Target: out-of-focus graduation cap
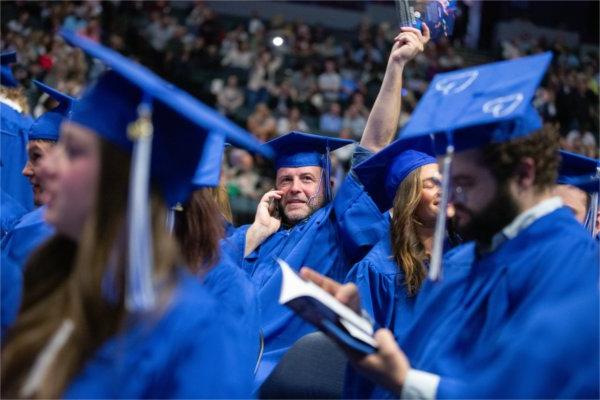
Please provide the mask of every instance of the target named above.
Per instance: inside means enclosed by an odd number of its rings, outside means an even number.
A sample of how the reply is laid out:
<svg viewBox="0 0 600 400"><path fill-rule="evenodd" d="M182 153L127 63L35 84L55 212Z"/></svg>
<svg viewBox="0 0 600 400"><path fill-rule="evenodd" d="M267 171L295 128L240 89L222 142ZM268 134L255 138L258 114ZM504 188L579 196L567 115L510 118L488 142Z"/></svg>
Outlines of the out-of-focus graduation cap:
<svg viewBox="0 0 600 400"><path fill-rule="evenodd" d="M561 157L561 161L557 183L574 186L586 192L590 195L589 205L584 223L585 227L592 235L596 235L595 228L596 216L598 209L598 199L600 188L600 160L561 150L560 153Z"/></svg>
<svg viewBox="0 0 600 400"><path fill-rule="evenodd" d="M221 168L225 149L232 146L230 143L224 142L224 138L216 136L208 137L204 147L202 159L195 174L193 181L194 186L198 188L211 187L215 187L219 185L221 176Z"/></svg>
<svg viewBox="0 0 600 400"><path fill-rule="evenodd" d="M168 205L172 206L187 199L194 187L192 182L199 164L204 155L205 145L218 136L223 143L226 137L230 142L269 157L272 152L269 147L264 147L253 137L214 110L203 104L188 94L165 81L146 68L114 51L64 29L60 34L70 44L80 48L91 56L99 59L111 68L98 79L73 106L71 121L89 128L96 132L99 136L132 154L128 211L129 265L126 303L129 310L136 311L149 310L154 304L154 297L151 268L153 264L148 195L150 178L157 183Z"/></svg>
<svg viewBox="0 0 600 400"><path fill-rule="evenodd" d="M323 168L326 191L326 199L331 200L329 180L330 172L330 162L329 153L337 149L353 143L355 143L351 140L334 138L313 134L294 131L274 139L263 145L269 146L273 149L276 169L288 167L294 168L298 167L315 166L319 166Z"/></svg>
<svg viewBox="0 0 600 400"><path fill-rule="evenodd" d="M561 161L557 183L574 186L589 193L597 193L600 189L600 160L587 157L562 150L560 151Z"/></svg>
<svg viewBox="0 0 600 400"><path fill-rule="evenodd" d="M9 65L16 62L16 52L13 51L0 54L0 85L8 87L17 87L18 83L14 77L11 69Z"/></svg>
<svg viewBox="0 0 600 400"><path fill-rule="evenodd" d="M436 75L401 134L401 138L408 139L433 135L437 154L446 154L443 164L442 198L439 210L446 210L448 201L450 164L454 152L481 147L490 143L500 143L523 137L542 127L542 120L531 102L537 88L552 58L551 52L508 61L503 61ZM429 272L430 279L439 279L446 217L445 211L438 214L434 244Z"/></svg>
<svg viewBox="0 0 600 400"><path fill-rule="evenodd" d="M400 138L353 168L358 177L371 198L382 212L389 210L392 206L398 188L402 181L414 170L424 165L438 163L433 155L433 144L430 137L411 139L407 140Z"/></svg>
<svg viewBox="0 0 600 400"><path fill-rule="evenodd" d="M208 137L205 143L202 157L194 176L193 181L193 185L198 188L207 187L214 187L218 186L220 181L221 169L225 144L224 137L222 136L213 135Z"/></svg>
<svg viewBox="0 0 600 400"><path fill-rule="evenodd" d="M60 125L65 118L68 119L73 105L76 100L72 97L62 93L34 79L34 84L42 91L58 102L58 106L40 116L32 125L29 132L29 140L48 140L57 141L59 137L59 131Z"/></svg>

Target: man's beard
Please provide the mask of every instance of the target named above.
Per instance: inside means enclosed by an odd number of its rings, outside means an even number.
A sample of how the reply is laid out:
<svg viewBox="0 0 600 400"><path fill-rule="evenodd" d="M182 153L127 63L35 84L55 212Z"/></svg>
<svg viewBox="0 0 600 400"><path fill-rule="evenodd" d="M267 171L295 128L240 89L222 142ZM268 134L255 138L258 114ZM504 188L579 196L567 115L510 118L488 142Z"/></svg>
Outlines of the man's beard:
<svg viewBox="0 0 600 400"><path fill-rule="evenodd" d="M477 213L465 209L457 205L461 210L470 215L470 221L463 227L457 227L460 235L465 241L474 240L484 246L489 246L494 235L513 221L518 216L519 212L518 206L508 190L508 183L498 185L497 193L493 200L481 211Z"/></svg>
<svg viewBox="0 0 600 400"><path fill-rule="evenodd" d="M317 197L313 199L311 199L307 202L308 210L307 214L303 217L299 217L289 218L286 212L283 212L282 219L282 223L287 226L292 226L298 223L307 219L308 218L324 205L324 201L323 201L322 197Z"/></svg>

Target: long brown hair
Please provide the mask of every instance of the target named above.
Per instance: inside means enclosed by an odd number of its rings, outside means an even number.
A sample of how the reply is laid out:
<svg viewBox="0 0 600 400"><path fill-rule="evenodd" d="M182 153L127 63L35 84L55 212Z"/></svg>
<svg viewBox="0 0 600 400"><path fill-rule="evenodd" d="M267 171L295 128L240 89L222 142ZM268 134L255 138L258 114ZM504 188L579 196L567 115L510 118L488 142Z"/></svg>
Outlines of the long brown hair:
<svg viewBox="0 0 600 400"><path fill-rule="evenodd" d="M228 223L233 223L233 217L230 203L226 185L222 182L216 187L211 189L212 194L215 201L222 215Z"/></svg>
<svg viewBox="0 0 600 400"><path fill-rule="evenodd" d="M74 330L56 356L33 396L37 398L59 398L77 372L81 369L85 362L105 340L117 332L126 313L124 306L125 269L126 263L124 234L129 176L129 156L104 140L100 139L101 167L95 209L88 218L83 228L81 238L76 242L57 234L33 254L26 265L24 295L21 309L14 326L10 331L2 351L1 377L2 381L2 398L20 397L19 392L36 359L65 319L70 319L74 325ZM150 198L154 252L154 277L160 279L166 277L177 261L177 249L165 229L166 210L159 195L154 190ZM112 269L115 288L115 299L108 299L101 290L110 264Z"/></svg>
<svg viewBox="0 0 600 400"><path fill-rule="evenodd" d="M183 206L183 211L176 212L175 219L175 235L180 245L184 260L194 273L202 273L217 263L220 255L219 248L219 241L224 235L223 220L217 204L214 199L212 189L204 188L195 191L190 198Z"/></svg>
<svg viewBox="0 0 600 400"><path fill-rule="evenodd" d="M30 114L30 110L26 95L21 87L13 88L2 86L0 89L0 95L18 104L21 109L21 113L26 115Z"/></svg>
<svg viewBox="0 0 600 400"><path fill-rule="evenodd" d="M390 232L392 247L393 258L399 267L404 273L404 283L409 296L414 296L418 291L426 275L424 263L427 258L424 247L417 235L417 227L422 224L416 219L415 212L421 199L422 185L420 178L421 167L414 170L402 181L397 190L393 205L393 209L392 228Z"/></svg>

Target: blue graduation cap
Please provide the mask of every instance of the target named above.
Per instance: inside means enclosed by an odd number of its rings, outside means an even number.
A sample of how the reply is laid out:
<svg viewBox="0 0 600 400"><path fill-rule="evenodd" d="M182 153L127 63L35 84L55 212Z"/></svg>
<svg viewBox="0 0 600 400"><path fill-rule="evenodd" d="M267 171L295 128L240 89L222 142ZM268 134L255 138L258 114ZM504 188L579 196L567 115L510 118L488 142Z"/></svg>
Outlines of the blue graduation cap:
<svg viewBox="0 0 600 400"><path fill-rule="evenodd" d="M224 149L226 145L222 136L214 135L206 139L201 159L193 179L193 185L198 188L207 187L215 187L219 185L221 173L221 169Z"/></svg>
<svg viewBox="0 0 600 400"><path fill-rule="evenodd" d="M76 100L72 97L62 93L34 79L34 84L42 91L47 94L59 103L58 106L40 116L31 126L28 136L29 140L47 140L58 141L60 125L64 119L69 117L73 105Z"/></svg>
<svg viewBox="0 0 600 400"><path fill-rule="evenodd" d="M78 35L71 31L61 30L60 34L67 42L74 46L79 47L91 56L101 60L127 80L136 81L147 90L155 92L151 97L165 103L171 104L172 108L178 111L193 123L208 131L218 132L225 135L227 141L236 146L259 154L268 158L272 158L274 152L268 146L264 146L249 133L219 113L214 109L204 104L181 89L173 90L175 86L159 77L143 66L134 62L114 51Z"/></svg>
<svg viewBox="0 0 600 400"><path fill-rule="evenodd" d="M17 87L18 83L14 77L11 69L9 65L16 62L16 52L13 51L0 54L0 85L8 87Z"/></svg>
<svg viewBox="0 0 600 400"><path fill-rule="evenodd" d="M436 153L445 155L442 171L442 196L440 208L445 211L448 203L450 165L454 152L480 147L490 143L500 143L523 137L543 127L541 118L531 103L536 90L553 56L549 52L541 54L508 61L503 61L436 75L401 133L401 138L408 139L433 135ZM441 274L441 260L446 218L445 212L439 212L437 219L435 237L429 273L429 279L438 280Z"/></svg>
<svg viewBox="0 0 600 400"><path fill-rule="evenodd" d="M600 160L595 159L562 150L560 149L561 161L557 183L574 186L591 194L600 192Z"/></svg>
<svg viewBox="0 0 600 400"><path fill-rule="evenodd" d="M144 311L152 308L155 302L152 279L152 245L148 196L150 179L157 183L168 205L172 206L187 199L193 188L192 180L203 155L204 146L218 135L224 143L225 138L238 145L260 153L268 157L272 152L269 147L264 147L248 133L191 96L160 78L148 69L105 47L64 29L60 34L66 41L107 64L111 69L101 75L98 79L73 106L71 121L90 128L103 138L132 154L128 211L128 267L126 305L130 311Z"/></svg>
<svg viewBox="0 0 600 400"><path fill-rule="evenodd" d="M391 208L398 188L402 181L414 170L424 165L438 163L433 154L433 143L430 137L413 139L398 139L366 160L354 167L354 171L360 180L369 195L383 213Z"/></svg>
<svg viewBox="0 0 600 400"><path fill-rule="evenodd" d="M557 183L574 186L586 192L590 195L590 200L584 224L587 230L593 235L595 234L595 228L596 216L598 209L598 200L600 188L600 160L595 159L562 150L560 149L561 161Z"/></svg>
<svg viewBox="0 0 600 400"><path fill-rule="evenodd" d="M525 136L542 127L542 120L530 102L551 60L552 56L550 52L508 61L503 61L436 75L401 133L401 137L406 138L417 137L431 134L435 135L436 151L440 154L446 153L447 147L454 146L454 151L459 151L482 146L486 144L502 142Z"/></svg>
<svg viewBox="0 0 600 400"><path fill-rule="evenodd" d="M331 200L331 195L329 182L330 172L330 162L329 153L337 149L355 142L347 139L340 139L308 133L294 131L272 140L262 145L271 147L275 153L274 158L276 169L288 167L294 168L299 167L314 166L318 166L323 168L326 191L326 200Z"/></svg>

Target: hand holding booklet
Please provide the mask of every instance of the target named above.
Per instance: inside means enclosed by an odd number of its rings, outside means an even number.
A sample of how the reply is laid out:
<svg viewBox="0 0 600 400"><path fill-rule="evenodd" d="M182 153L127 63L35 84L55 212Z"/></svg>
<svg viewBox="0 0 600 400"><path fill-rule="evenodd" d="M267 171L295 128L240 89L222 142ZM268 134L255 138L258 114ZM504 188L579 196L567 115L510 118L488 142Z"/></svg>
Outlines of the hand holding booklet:
<svg viewBox="0 0 600 400"><path fill-rule="evenodd" d="M359 315L314 283L303 279L283 260L277 259L282 271L282 286L280 294L279 303L288 306L304 319L312 324L342 345L364 354L375 353L377 346L373 336L373 326L367 319Z"/></svg>

